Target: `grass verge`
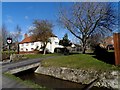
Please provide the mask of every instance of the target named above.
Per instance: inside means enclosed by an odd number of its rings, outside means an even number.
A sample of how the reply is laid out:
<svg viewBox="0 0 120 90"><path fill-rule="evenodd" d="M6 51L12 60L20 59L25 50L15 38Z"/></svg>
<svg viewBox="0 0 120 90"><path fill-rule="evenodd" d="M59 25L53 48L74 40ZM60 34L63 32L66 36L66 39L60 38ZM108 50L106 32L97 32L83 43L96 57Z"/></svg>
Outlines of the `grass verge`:
<svg viewBox="0 0 120 90"><path fill-rule="evenodd" d="M50 89L43 87L29 80L24 80L24 81L21 79L20 78L8 73L4 73L3 75L5 75L7 77L17 81L27 86L29 87L27 88L33 88L35 90L50 90Z"/></svg>
<svg viewBox="0 0 120 90"><path fill-rule="evenodd" d="M81 54L74 54L76 55L61 56L62 57L51 58L47 60L42 61L41 65L42 63L42 66L49 67L49 66L60 67L65 67L77 69L92 70L98 70L102 71L113 70L120 70L120 67L119 67L109 64L106 63L96 59L96 58L93 57L93 55Z"/></svg>

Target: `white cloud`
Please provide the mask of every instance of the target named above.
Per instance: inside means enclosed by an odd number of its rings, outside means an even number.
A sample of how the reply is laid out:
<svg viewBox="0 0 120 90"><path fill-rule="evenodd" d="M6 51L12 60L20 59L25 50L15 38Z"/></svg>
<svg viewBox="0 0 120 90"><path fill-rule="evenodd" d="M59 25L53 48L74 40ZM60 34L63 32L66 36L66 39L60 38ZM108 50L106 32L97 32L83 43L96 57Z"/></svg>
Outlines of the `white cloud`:
<svg viewBox="0 0 120 90"><path fill-rule="evenodd" d="M23 17L26 19L29 19L29 17L27 16Z"/></svg>

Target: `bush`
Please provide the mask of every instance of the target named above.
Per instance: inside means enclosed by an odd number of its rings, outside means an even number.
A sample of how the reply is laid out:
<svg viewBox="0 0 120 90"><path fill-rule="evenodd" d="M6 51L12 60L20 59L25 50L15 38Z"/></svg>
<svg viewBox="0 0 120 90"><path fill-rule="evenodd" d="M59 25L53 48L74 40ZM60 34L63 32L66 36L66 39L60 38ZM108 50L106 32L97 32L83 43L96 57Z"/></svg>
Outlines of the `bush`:
<svg viewBox="0 0 120 90"><path fill-rule="evenodd" d="M15 61L28 59L28 58L21 54L11 54L10 59L11 61Z"/></svg>
<svg viewBox="0 0 120 90"><path fill-rule="evenodd" d="M57 53L61 53L65 55L69 55L69 50L66 48L55 48L54 52Z"/></svg>
<svg viewBox="0 0 120 90"><path fill-rule="evenodd" d="M2 51L2 60L5 60L10 58L10 56L9 55L17 53L18 52L10 51L10 54L9 51Z"/></svg>
<svg viewBox="0 0 120 90"><path fill-rule="evenodd" d="M94 54L97 56L105 55L107 52L107 50L106 49L101 47L98 45L96 46L95 47Z"/></svg>

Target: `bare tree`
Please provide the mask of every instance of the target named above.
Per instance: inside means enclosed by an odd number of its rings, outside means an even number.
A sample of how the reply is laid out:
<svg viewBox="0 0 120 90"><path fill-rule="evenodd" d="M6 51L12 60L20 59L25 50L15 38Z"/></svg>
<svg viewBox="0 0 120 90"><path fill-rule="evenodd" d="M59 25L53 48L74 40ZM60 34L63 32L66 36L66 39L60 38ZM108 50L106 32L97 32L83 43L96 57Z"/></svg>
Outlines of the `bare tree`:
<svg viewBox="0 0 120 90"><path fill-rule="evenodd" d="M18 51L19 54L19 45L18 45L21 38L21 34L22 30L20 26L18 25L16 25L14 32L12 32L10 33L10 37L11 37L13 42L12 49Z"/></svg>
<svg viewBox="0 0 120 90"><path fill-rule="evenodd" d="M21 38L21 34L22 30L20 26L18 24L15 29L14 38L15 36L15 42L19 42L20 38Z"/></svg>
<svg viewBox="0 0 120 90"><path fill-rule="evenodd" d="M109 3L87 2L83 2L85 3L75 3L71 6L72 7L66 10L64 9L65 10L60 10L60 15L59 20L62 24L67 29L76 37L81 40L82 44L82 53L85 53L87 41L91 35L96 34L96 32L100 34L105 35L105 33L107 33L111 32L114 24L115 17L113 13L111 12L113 12L112 8Z"/></svg>
<svg viewBox="0 0 120 90"><path fill-rule="evenodd" d="M30 30L30 33L32 33L32 39L35 41L42 41L44 45L43 50L44 48L44 54L43 52L44 56L46 52L46 47L47 43L49 40L48 41L49 37L53 36L52 29L53 26L52 23L51 23L47 20L36 20L33 22L34 26L33 25L34 28Z"/></svg>
<svg viewBox="0 0 120 90"><path fill-rule="evenodd" d="M3 24L2 27L2 40L3 44L2 42L3 46L3 51L4 49L4 48L7 43L7 38L9 35L8 30L7 32L7 28L5 24Z"/></svg>
<svg viewBox="0 0 120 90"><path fill-rule="evenodd" d="M3 42L2 39L2 27L0 27L0 39L1 37L0 42L0 51L2 51ZM1 58L0 57L0 59L1 59Z"/></svg>
<svg viewBox="0 0 120 90"><path fill-rule="evenodd" d="M104 36L98 33L91 35L87 41L88 46L92 49L90 50L95 50L95 48L98 44L99 46L99 43L102 43L102 41L104 37Z"/></svg>

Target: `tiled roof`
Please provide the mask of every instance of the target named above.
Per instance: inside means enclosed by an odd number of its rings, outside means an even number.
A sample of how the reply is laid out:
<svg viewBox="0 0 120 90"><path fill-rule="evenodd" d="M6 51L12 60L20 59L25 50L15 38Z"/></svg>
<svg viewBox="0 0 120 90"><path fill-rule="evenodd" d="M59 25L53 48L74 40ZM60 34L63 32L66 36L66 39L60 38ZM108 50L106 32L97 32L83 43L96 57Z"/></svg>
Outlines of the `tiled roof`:
<svg viewBox="0 0 120 90"><path fill-rule="evenodd" d="M32 36L28 36L27 34L23 35L26 37L19 43L21 44L25 43L36 42L32 40ZM58 36L52 35L52 37L56 37ZM39 41L40 41L40 40L39 39Z"/></svg>
<svg viewBox="0 0 120 90"><path fill-rule="evenodd" d="M25 38L19 43L21 44L25 43L34 42L32 39L32 36L30 36Z"/></svg>

